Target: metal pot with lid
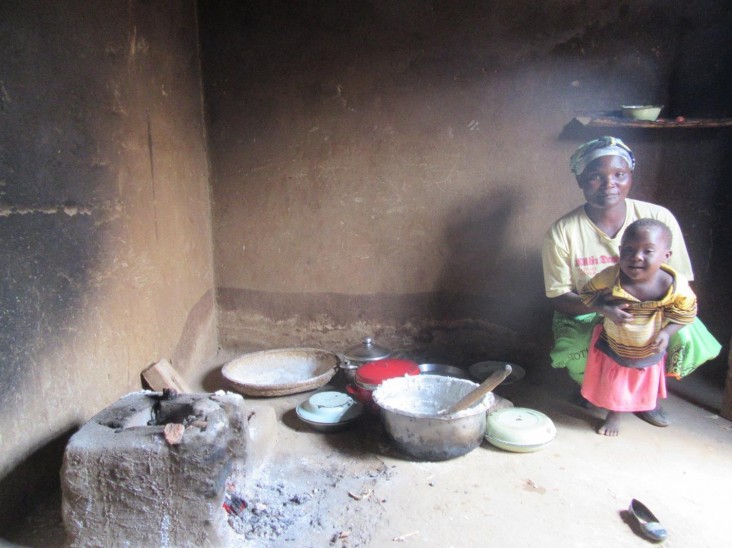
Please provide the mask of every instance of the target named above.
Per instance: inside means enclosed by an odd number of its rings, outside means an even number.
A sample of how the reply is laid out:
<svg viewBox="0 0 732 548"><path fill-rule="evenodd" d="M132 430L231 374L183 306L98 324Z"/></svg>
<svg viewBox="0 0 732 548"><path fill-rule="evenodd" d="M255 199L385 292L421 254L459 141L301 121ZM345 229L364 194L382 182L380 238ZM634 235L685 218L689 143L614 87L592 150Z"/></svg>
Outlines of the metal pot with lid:
<svg viewBox="0 0 732 548"><path fill-rule="evenodd" d="M391 355L391 350L376 344L372 337L366 337L358 344L345 351L340 367L345 373L349 380L353 381L356 375L356 372L361 365L371 362L387 358Z"/></svg>

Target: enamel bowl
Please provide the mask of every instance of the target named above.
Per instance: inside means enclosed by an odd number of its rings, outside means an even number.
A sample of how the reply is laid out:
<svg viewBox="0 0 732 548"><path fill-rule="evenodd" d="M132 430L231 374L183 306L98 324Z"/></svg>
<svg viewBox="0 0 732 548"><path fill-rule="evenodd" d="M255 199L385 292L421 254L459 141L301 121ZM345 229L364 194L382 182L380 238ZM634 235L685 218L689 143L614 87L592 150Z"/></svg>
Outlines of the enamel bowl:
<svg viewBox="0 0 732 548"><path fill-rule="evenodd" d="M314 394L296 407L296 413L300 420L315 430L323 432L332 432L341 430L353 424L361 415L363 411L363 405L347 394L336 391L322 391Z"/></svg>
<svg viewBox="0 0 732 548"><path fill-rule="evenodd" d="M639 120L650 121L655 121L659 116L663 106L651 105L624 105L622 108L623 117Z"/></svg>

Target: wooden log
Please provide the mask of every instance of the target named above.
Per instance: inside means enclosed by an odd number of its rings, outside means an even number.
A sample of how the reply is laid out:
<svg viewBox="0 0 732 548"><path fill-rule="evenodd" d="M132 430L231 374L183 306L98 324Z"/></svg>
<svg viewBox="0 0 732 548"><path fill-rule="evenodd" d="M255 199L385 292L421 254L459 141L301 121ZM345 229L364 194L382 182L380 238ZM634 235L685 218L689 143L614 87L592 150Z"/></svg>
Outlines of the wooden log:
<svg viewBox="0 0 732 548"><path fill-rule="evenodd" d="M161 391L166 388L175 390L179 393L192 393L191 389L167 359L164 359L147 367L142 373L142 377L152 390Z"/></svg>

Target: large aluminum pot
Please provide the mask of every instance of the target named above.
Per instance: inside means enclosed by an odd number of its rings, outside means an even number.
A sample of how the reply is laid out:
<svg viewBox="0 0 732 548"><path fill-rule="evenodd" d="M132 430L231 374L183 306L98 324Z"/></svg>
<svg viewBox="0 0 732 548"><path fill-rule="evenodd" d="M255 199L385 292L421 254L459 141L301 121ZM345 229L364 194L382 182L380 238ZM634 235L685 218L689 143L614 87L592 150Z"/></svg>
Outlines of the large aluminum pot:
<svg viewBox="0 0 732 548"><path fill-rule="evenodd" d="M468 453L480 445L485 436L487 411L495 403L495 397L491 392L467 410L445 415L443 411L477 388L478 384L468 380L436 375L420 375L386 380L373 392L373 399L379 407L385 429L397 448L417 459L431 461L448 460Z"/></svg>

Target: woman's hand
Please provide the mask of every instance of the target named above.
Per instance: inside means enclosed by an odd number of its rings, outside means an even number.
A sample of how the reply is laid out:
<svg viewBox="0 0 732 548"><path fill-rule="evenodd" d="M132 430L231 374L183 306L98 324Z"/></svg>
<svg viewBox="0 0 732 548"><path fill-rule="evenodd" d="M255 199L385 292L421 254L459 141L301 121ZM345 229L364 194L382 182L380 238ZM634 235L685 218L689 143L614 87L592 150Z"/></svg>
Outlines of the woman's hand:
<svg viewBox="0 0 732 548"><path fill-rule="evenodd" d="M555 310L569 316L577 316L587 314L593 311L583 304L578 294L572 292L568 292L560 296L549 299L554 309Z"/></svg>
<svg viewBox="0 0 732 548"><path fill-rule="evenodd" d="M630 305L630 303L614 300L604 304L598 303L597 310L599 313L608 318L616 324L620 325L631 322L634 316L626 310Z"/></svg>
<svg viewBox="0 0 732 548"><path fill-rule="evenodd" d="M608 288L597 295L594 305L591 308L596 312L608 318L616 324L621 325L632 321L633 315L625 310L631 305L626 301L612 296L612 291Z"/></svg>

